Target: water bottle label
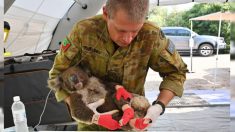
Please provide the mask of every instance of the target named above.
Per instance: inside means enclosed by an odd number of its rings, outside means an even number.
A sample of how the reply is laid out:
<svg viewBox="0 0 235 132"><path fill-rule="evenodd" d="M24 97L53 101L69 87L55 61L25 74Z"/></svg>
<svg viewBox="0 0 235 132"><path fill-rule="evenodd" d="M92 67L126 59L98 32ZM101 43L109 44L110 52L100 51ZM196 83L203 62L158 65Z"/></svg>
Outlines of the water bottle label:
<svg viewBox="0 0 235 132"><path fill-rule="evenodd" d="M25 110L18 110L20 111L15 111L13 112L14 122L17 122L26 121L26 115Z"/></svg>

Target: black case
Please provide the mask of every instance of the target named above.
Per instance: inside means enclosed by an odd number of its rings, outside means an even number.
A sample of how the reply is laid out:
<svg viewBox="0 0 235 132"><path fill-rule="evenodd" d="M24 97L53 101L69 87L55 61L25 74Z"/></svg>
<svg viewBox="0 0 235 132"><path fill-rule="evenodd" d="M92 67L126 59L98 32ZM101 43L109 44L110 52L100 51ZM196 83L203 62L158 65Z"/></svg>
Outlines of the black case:
<svg viewBox="0 0 235 132"><path fill-rule="evenodd" d="M0 62L0 108L1 110L3 106L4 96L4 92L3 89L4 91L3 84L4 79L3 72L3 62ZM0 118L0 120L1 120L1 119Z"/></svg>
<svg viewBox="0 0 235 132"><path fill-rule="evenodd" d="M4 67L4 128L14 126L11 108L13 101L13 96L20 96L21 100L25 105L28 124L28 126L33 126L37 125L40 116L43 110L46 98L50 90L47 86L48 73L51 68L53 64L53 60L47 59L43 59L36 62L28 61L30 62L16 63L13 60L13 63L9 63L9 59L7 64ZM41 125L50 124L62 123L69 122L73 121L70 115L67 105L63 102L57 102L54 95L53 90L50 94L44 114L42 117Z"/></svg>

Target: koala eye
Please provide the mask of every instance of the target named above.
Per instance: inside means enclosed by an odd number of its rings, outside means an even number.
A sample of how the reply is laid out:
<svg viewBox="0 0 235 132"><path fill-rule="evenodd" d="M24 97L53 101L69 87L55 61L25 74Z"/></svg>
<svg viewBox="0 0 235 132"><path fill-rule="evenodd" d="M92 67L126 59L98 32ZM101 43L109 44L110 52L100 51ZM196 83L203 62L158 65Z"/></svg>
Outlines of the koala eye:
<svg viewBox="0 0 235 132"><path fill-rule="evenodd" d="M70 81L75 82L77 82L77 76L76 75L72 75L71 77L70 75Z"/></svg>

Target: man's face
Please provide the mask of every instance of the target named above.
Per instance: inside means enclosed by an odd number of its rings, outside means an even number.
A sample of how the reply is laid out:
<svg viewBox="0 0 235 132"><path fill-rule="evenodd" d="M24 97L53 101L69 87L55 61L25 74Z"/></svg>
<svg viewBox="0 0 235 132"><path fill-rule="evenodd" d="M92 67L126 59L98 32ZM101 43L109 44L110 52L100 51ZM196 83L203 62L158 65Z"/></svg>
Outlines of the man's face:
<svg viewBox="0 0 235 132"><path fill-rule="evenodd" d="M142 23L137 23L131 22L128 18L127 14L123 10L119 10L115 13L113 18L109 18L107 15L107 13L104 8L104 10L103 15L105 20L106 20L110 37L117 45L121 47L125 47L129 45L136 36L143 25L143 21Z"/></svg>

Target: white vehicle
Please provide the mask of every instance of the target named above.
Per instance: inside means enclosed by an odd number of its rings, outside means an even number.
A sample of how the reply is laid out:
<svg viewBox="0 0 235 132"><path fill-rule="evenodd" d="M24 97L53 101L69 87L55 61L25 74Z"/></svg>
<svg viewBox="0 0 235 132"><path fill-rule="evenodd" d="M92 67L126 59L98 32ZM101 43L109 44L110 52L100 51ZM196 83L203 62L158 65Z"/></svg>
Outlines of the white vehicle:
<svg viewBox="0 0 235 132"><path fill-rule="evenodd" d="M217 45L218 43L219 49L226 49L226 44L223 37L218 38L217 36L204 35L200 35L192 31L192 37L194 41L193 50L195 52L202 56L209 56L213 54L216 50L217 49ZM174 43L176 48L178 51L179 52L190 52L190 49L189 40L191 36L191 30L187 28L183 27L163 27L161 28L166 37L168 38Z"/></svg>

